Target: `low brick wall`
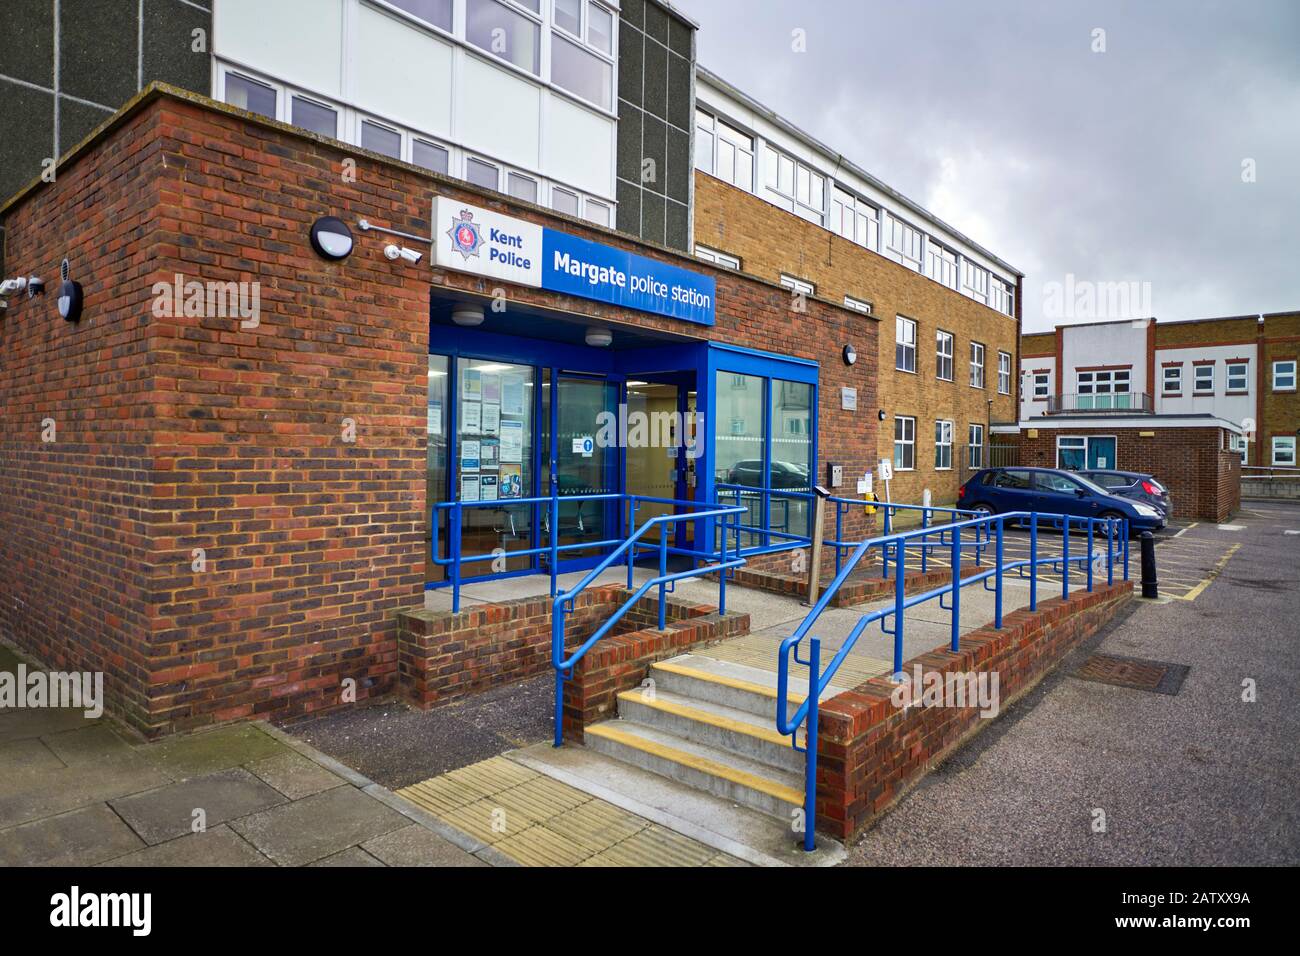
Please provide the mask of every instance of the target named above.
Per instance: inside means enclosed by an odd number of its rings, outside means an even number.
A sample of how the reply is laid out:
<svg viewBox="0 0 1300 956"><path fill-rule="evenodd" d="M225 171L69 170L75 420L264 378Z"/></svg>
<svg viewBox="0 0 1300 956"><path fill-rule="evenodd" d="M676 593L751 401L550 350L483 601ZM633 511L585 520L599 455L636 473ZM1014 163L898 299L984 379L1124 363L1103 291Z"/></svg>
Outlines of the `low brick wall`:
<svg viewBox="0 0 1300 956"><path fill-rule="evenodd" d="M893 805L911 786L984 724L978 708L916 705L900 710L891 699L897 686L887 677L877 677L822 704L820 708L817 787L817 828L843 840L853 839ZM1033 687L1063 656L1105 624L1132 595L1131 581L1095 587L1095 591L1041 601L1035 613L1022 608L1005 616L1001 631L989 624L964 636L955 655L943 646L906 662L904 672L910 676L918 664L924 672L998 672L1000 710Z"/></svg>
<svg viewBox="0 0 1300 956"><path fill-rule="evenodd" d="M476 605L458 612L418 609L398 614L398 679L400 692L417 707L426 708L536 675L551 667L552 598L546 595L499 603ZM620 585L603 585L586 588L576 599L566 625L566 646L573 647L587 638L629 598L632 592ZM657 627L657 599L647 595L616 624L616 633L600 643L593 653L622 634ZM668 597L665 617L670 629L691 626L691 622L717 616L717 607L691 603Z"/></svg>
<svg viewBox="0 0 1300 956"><path fill-rule="evenodd" d="M586 654L576 667L573 676L564 686L563 720L565 740L583 742L583 730L586 725L615 716L617 708L617 694L638 687L649 675L651 665L698 647L748 633L750 623L749 614L728 612L724 617L716 607L692 606L702 613L671 621L665 631L659 631L653 619L643 628L618 634L601 641Z"/></svg>

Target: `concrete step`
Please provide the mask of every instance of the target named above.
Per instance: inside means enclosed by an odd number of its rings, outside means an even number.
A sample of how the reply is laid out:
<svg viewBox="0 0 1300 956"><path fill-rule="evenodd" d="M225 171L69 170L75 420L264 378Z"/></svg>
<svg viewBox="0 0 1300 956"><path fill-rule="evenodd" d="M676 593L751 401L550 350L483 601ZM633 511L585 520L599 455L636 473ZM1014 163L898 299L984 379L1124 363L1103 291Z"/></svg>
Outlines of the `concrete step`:
<svg viewBox="0 0 1300 956"><path fill-rule="evenodd" d="M786 771L802 773L805 761L804 754L793 749L789 736L782 735L776 730L772 713L762 716L667 690L657 686L653 695L640 688L619 693L618 715L625 720L653 727L676 736L734 754ZM797 736L801 747L804 742L805 734L802 728Z"/></svg>
<svg viewBox="0 0 1300 956"><path fill-rule="evenodd" d="M777 695L777 677L775 673L749 666L688 653L653 665L650 673L657 687L686 697L707 701L769 719L775 727ZM804 700L808 691L808 680L791 675L787 693L787 714L792 713ZM842 692L844 688L830 686L820 695L823 701Z"/></svg>
<svg viewBox="0 0 1300 956"><path fill-rule="evenodd" d="M586 746L600 753L788 821L793 821L792 812L804 806L803 780L800 774L770 766L737 754L690 740L641 723L620 719L593 724L584 730Z"/></svg>

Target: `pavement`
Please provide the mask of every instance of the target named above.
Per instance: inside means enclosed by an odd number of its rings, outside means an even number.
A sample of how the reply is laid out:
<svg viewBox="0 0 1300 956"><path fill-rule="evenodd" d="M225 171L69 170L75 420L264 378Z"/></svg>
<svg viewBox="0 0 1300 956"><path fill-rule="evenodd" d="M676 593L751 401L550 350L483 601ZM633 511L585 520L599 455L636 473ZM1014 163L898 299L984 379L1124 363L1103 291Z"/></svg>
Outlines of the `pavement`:
<svg viewBox="0 0 1300 956"><path fill-rule="evenodd" d="M1300 862L1300 713L1295 703L1300 680L1300 631L1295 618L1300 571L1300 504L1247 502L1229 525L1201 523L1164 534L1157 548L1158 574L1178 581L1155 602L1142 601L1067 658L1049 677L930 774L851 849L848 865L1295 865ZM1181 664L1190 668L1179 692L1172 696L1078 679L1071 675L1088 656L1097 652Z"/></svg>

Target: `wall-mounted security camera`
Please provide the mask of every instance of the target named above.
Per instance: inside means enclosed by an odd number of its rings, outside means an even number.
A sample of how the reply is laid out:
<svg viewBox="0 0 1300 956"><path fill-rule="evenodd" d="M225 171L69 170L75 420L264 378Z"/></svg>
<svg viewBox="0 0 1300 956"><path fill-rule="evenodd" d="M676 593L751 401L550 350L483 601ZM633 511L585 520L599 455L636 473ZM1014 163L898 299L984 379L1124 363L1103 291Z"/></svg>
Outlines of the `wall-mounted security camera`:
<svg viewBox="0 0 1300 956"><path fill-rule="evenodd" d="M395 261L400 258L412 264L420 263L423 254L407 248L391 244L385 247L384 254L387 259Z"/></svg>
<svg viewBox="0 0 1300 956"><path fill-rule="evenodd" d="M27 280L27 295L29 299L44 293L45 289L45 282L36 276L30 276Z"/></svg>
<svg viewBox="0 0 1300 956"><path fill-rule="evenodd" d="M15 294L24 290L27 284L27 279L23 277L10 278L0 282L0 296Z"/></svg>

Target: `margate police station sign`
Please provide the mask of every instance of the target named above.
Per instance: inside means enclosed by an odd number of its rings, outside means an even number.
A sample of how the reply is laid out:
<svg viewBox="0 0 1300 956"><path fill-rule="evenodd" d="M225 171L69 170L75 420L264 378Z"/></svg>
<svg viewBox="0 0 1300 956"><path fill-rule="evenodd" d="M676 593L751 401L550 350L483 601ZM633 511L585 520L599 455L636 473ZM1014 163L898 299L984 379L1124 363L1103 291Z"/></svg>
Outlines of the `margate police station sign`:
<svg viewBox="0 0 1300 956"><path fill-rule="evenodd" d="M440 267L595 300L705 325L715 324L715 281L710 277L553 229L439 196L434 202L434 264Z"/></svg>

